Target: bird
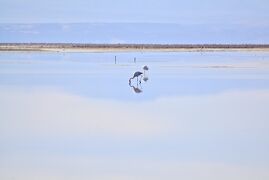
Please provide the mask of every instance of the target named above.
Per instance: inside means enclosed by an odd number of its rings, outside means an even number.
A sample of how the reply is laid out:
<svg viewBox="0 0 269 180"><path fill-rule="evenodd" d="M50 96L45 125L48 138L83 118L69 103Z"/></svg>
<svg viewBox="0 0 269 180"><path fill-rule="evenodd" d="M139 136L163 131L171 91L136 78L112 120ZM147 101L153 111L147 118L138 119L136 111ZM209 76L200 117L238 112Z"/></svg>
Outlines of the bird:
<svg viewBox="0 0 269 180"><path fill-rule="evenodd" d="M146 66L143 66L144 74L145 75L147 74L144 72L149 70L148 66L144 65Z"/></svg>
<svg viewBox="0 0 269 180"><path fill-rule="evenodd" d="M137 78L137 82L138 81L138 77L141 76L139 83L140 82L141 83L142 74L144 74L142 72L138 71L134 73L133 78L132 76L129 80L129 84L130 84L132 79Z"/></svg>
<svg viewBox="0 0 269 180"><path fill-rule="evenodd" d="M146 71L150 70L149 69L148 66L144 65L146 66L143 66L143 70Z"/></svg>

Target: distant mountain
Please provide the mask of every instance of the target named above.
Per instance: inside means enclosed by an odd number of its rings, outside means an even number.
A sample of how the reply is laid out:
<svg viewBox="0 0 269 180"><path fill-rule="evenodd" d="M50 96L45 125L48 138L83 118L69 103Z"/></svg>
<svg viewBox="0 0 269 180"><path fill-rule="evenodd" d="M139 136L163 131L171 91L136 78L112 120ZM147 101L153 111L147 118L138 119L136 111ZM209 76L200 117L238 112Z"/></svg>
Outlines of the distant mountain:
<svg viewBox="0 0 269 180"><path fill-rule="evenodd" d="M36 43L108 43L112 44L119 43L132 43L177 44L175 43L184 44L193 44L206 43L215 44L223 43L240 44L242 43L269 44L269 26L261 26L257 25L253 26L243 25L231 25L228 27L220 24L214 25L205 25L201 24L191 25L171 24L153 23L84 23L58 24L49 23L45 24L0 24L0 42L3 43L31 43L29 42Z"/></svg>

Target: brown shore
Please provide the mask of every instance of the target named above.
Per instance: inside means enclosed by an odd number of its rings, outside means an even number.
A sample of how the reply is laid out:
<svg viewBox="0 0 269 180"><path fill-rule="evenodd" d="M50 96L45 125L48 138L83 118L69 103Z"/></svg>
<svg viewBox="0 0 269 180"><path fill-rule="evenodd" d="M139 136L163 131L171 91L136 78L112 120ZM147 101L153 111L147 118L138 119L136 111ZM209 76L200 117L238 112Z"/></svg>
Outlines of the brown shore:
<svg viewBox="0 0 269 180"><path fill-rule="evenodd" d="M34 51L57 52L181 52L188 51L192 52L222 51L264 51L269 52L269 44L89 44L67 43L0 43L0 51Z"/></svg>

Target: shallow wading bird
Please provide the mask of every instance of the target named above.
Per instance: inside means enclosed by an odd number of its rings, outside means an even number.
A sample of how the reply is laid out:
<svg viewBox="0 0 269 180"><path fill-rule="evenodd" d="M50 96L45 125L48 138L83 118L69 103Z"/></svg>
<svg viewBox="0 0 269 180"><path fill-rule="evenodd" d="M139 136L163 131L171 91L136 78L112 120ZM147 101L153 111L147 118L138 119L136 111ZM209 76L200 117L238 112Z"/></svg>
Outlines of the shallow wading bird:
<svg viewBox="0 0 269 180"><path fill-rule="evenodd" d="M143 66L144 74L144 78L143 79L145 82L148 81L148 77L146 75L146 71L150 70L149 69L148 66L144 65L146 66Z"/></svg>
<svg viewBox="0 0 269 180"><path fill-rule="evenodd" d="M133 78L132 76L129 80L129 84L130 84L132 79L137 78L137 82L138 80L139 75L141 77L139 81L141 84L141 80L143 73L139 71L138 71L134 73Z"/></svg>
<svg viewBox="0 0 269 180"><path fill-rule="evenodd" d="M144 65L146 66L143 66L144 74L145 77L146 75L146 73L145 72L149 70L148 66Z"/></svg>
<svg viewBox="0 0 269 180"><path fill-rule="evenodd" d="M143 68L144 72L149 70L148 66L144 65L146 66L143 66Z"/></svg>

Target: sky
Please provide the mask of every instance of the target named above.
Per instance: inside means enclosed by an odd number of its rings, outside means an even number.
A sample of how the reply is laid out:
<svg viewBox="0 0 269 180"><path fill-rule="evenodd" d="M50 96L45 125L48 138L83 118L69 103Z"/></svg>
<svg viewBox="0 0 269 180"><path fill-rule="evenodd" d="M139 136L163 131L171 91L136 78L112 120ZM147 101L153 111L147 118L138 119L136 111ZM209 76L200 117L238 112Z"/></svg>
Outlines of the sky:
<svg viewBox="0 0 269 180"><path fill-rule="evenodd" d="M118 54L118 63L114 64L114 54L40 53L2 53L0 68L0 179L118 179L200 179L204 180L227 179L237 180L242 179L269 179L269 143L268 118L269 94L268 53L194 53L167 54L127 53ZM126 36L120 26L83 26L53 25L49 26L35 25L0 25L0 42L34 42L63 42L76 32L75 38L67 42L73 42L79 38L94 42L91 36L96 35L98 42L151 42L158 37L164 42L173 42L174 37L187 39L179 39L175 42L199 43L215 42L222 32L224 38L216 42L269 42L267 27L269 27L269 0L244 1L234 0L196 0L192 1L166 0L87 0L0 0L0 23L129 23L140 22L141 33L130 29ZM128 79L133 71L140 69L144 63L150 66L149 81L142 84L142 92L140 99L128 84ZM174 23L179 25L166 27L160 26L152 26L145 28L145 23ZM186 25L191 25L192 33L179 31ZM137 57L137 64L133 64L133 57ZM124 26L127 30L134 26ZM153 38L148 39L153 31ZM200 35L207 39L199 39ZM238 39L234 36L243 35ZM159 27L154 33L154 27ZM235 31L239 26L241 31ZM105 40L99 40L103 35ZM206 27L211 29L205 32Z"/></svg>
<svg viewBox="0 0 269 180"><path fill-rule="evenodd" d="M242 1L238 0L206 0L202 1L198 0L138 0L134 1L124 0L116 0L112 1L104 0L89 0L91 1L79 0L74 1L68 0L49 0L45 1L29 0L0 0L0 42L13 43L11 42L27 43L31 42L42 43L143 43L166 43L175 44L179 43L188 44L201 44L205 43L210 44L265 44L269 43L269 2L266 0L246 0ZM17 24L27 24L27 26Z"/></svg>
<svg viewBox="0 0 269 180"><path fill-rule="evenodd" d="M59 23L82 22L127 22L182 23L198 24L203 23L222 23L231 24L235 23L264 24L268 25L269 13L269 2L265 0L202 0L204 1L196 0L137 0L133 1L129 0L91 0L87 1L83 0L78 0L74 1L70 0L0 0L0 23L34 23L55 22Z"/></svg>
<svg viewBox="0 0 269 180"><path fill-rule="evenodd" d="M138 0L134 1L126 0L91 0L87 1L83 0L23 0L0 0L0 42L13 43L11 42L26 43L34 42L39 43L143 43L166 43L175 44L179 43L190 44L231 44L235 43L242 44L264 44L269 43L269 1L265 0L202 0Z"/></svg>

